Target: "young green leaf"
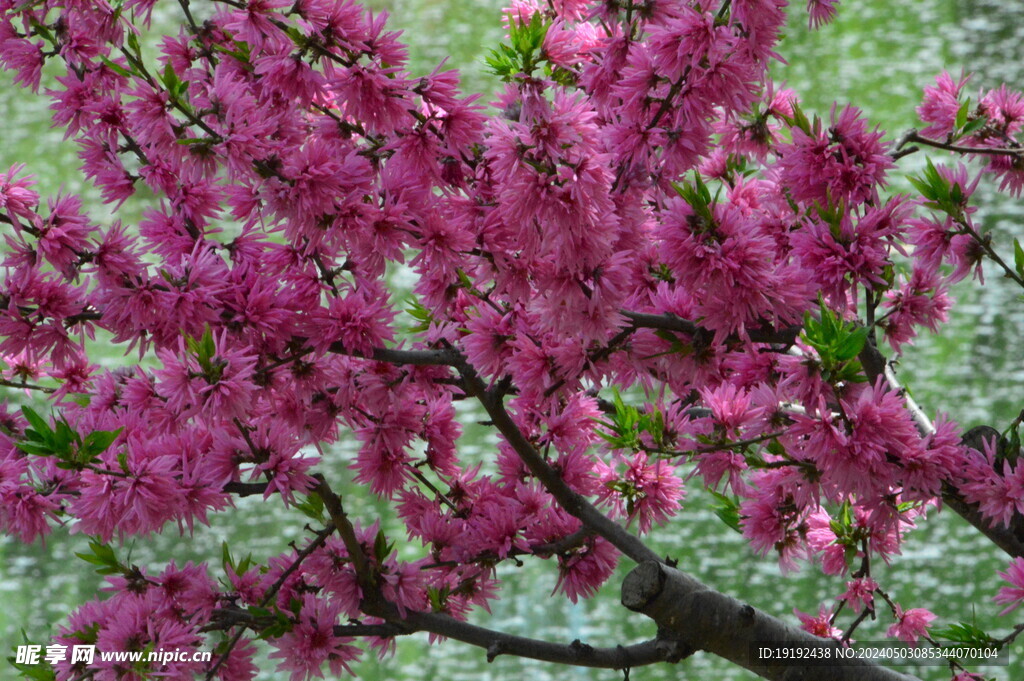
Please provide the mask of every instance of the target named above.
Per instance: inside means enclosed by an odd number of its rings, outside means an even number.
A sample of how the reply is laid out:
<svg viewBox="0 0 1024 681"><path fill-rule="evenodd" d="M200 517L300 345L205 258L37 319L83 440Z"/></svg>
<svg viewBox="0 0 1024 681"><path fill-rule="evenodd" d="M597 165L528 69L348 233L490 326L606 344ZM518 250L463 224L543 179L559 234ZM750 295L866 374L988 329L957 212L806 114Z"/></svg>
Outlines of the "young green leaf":
<svg viewBox="0 0 1024 681"><path fill-rule="evenodd" d="M1016 272L1019 276L1024 277L1024 249L1021 245L1019 239L1014 238L1014 263Z"/></svg>
<svg viewBox="0 0 1024 681"><path fill-rule="evenodd" d="M36 412L30 407L26 406L22 406L21 410L26 419L38 435L44 437L52 432L48 423Z"/></svg>
<svg viewBox="0 0 1024 681"><path fill-rule="evenodd" d="M712 509L719 518L729 527L738 533L742 533L740 522L739 506L736 501L729 497L713 490L709 490L718 502L712 506Z"/></svg>

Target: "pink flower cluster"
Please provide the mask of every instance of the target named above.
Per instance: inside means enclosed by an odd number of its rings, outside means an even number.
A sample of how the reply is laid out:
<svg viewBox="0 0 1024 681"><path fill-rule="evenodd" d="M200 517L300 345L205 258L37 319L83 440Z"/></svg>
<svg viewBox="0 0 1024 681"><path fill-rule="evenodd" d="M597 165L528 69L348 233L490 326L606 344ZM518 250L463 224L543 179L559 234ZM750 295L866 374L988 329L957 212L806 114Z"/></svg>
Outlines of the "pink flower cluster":
<svg viewBox="0 0 1024 681"><path fill-rule="evenodd" d="M0 410L0 529L30 543L60 522L105 542L161 531L170 524L185 534L233 505L234 495L260 494L317 515L315 499L328 504L332 535L254 566L227 565L221 589L205 567L169 568L158 577L118 565L109 598L79 608L61 639L127 649L195 645L229 612L271 632L272 656L294 681L349 671L363 649L392 650L386 636L345 634L345 626L381 625L380 613L442 612L461 619L499 596L498 564L528 556L555 560L554 587L573 601L590 596L610 577L620 556L612 541L580 520L585 503L645 535L683 511L686 483L696 477L733 505L735 525L758 553L775 555L786 570L814 561L831 575L898 554L903 535L949 484L1004 526L1024 510L1020 466L961 446L958 426L942 418L927 436L870 359L878 335L900 353L922 328L935 331L948 315L948 285L979 269L984 255L966 204L977 183L964 166L934 170L951 195L943 204L884 194L895 151L854 106L834 107L827 122L804 115L795 93L774 85L766 74L786 19L784 0L743 0L633 4L515 0L507 15L512 47L492 112L459 92L455 71L410 74L405 49L380 16L346 0L217 0L202 24L184 11L179 32L140 42L156 2L0 2L0 63L30 91L40 89L47 59L60 71L45 87L55 120L79 146L82 168L114 210L134 198L153 196L137 225L96 224L73 195L42 200L22 165L0 175L4 278L0 284L0 377L6 387L49 390L54 416ZM409 541L400 554L372 519L354 523L332 504L315 466L343 438L359 443L351 465L355 486L392 503ZM995 147L1024 127L1024 99L1003 87L979 99L973 143ZM926 91L921 113L933 136L955 132L964 83L946 75ZM459 401L478 400L502 435L477 458L460 450ZM239 638L215 669L225 681L252 679L254 646ZM111 370L90 363L88 349L103 338L144 360ZM924 635L933 614L897 608L891 635L913 642ZM857 569L841 601L874 612L877 583ZM387 278L400 266L415 274L413 309L390 292ZM995 154L987 166L1013 194L1024 185L1024 173ZM836 636L831 610L799 617L817 635ZM831 20L836 2L807 2L813 27ZM812 339L814 323L832 336Z"/></svg>

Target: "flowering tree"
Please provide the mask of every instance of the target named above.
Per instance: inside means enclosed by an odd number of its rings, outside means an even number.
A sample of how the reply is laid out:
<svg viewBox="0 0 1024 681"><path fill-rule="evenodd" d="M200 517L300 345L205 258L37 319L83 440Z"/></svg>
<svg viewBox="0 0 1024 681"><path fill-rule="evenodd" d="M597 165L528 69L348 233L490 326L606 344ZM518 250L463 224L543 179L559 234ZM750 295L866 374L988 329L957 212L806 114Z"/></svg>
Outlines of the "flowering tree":
<svg viewBox="0 0 1024 681"><path fill-rule="evenodd" d="M766 75L785 19L785 0L513 3L507 14L508 41L488 61L505 83L492 110L458 92L455 71L408 74L405 50L379 17L346 0L179 0L180 31L155 39L147 29L156 0L0 0L0 60L22 86L37 92L49 61L53 117L79 145L84 171L114 210L137 191L154 197L138 225L95 225L74 195L40 198L21 165L0 176L0 216L6 239L0 309L3 386L47 393L52 413L8 405L0 420L0 528L28 543L61 524L93 538L86 559L108 575L111 593L72 612L57 641L112 651L210 647L210 663L70 663L21 669L34 679L250 679L256 674L254 638L265 638L292 681L344 672L366 649L387 655L402 636L418 630L482 647L488 656L517 655L564 664L625 669L711 652L773 680L823 677L800 666L770 666L752 656L752 643L790 641L820 651L847 645L866 617L888 618L892 638L929 645L937 638L1006 647L1024 625L999 638L961 623L936 632L926 604L897 603L871 567L897 558L903 534L942 501L1011 556L996 601L1011 610L1024 600L1024 466L1018 466L1020 418L1004 430L960 428L942 415L932 420L902 392L882 346L898 357L922 327L935 331L948 315L948 285L991 267L1024 287L1024 249L995 241L973 223L969 198L984 173L1015 197L1024 187L1024 97L1005 87L968 99L965 80L941 74L918 110L927 126L890 144L851 106L812 118ZM715 492L724 520L787 571L805 561L836 577L836 599L794 627L699 583L640 539L677 515L689 484ZM495 566L517 560L550 561L560 592L573 601L592 596L622 559L638 564L622 586L622 604L655 620L659 633L651 641L608 648L525 639L465 621L502 593ZM183 535L252 494L301 510L317 522L304 541L262 565L225 556L222 566L173 564L153 573L120 561L116 543L176 526ZM393 504L408 536L388 536L372 518L353 518L317 463L340 437L361 443L353 467L360 488ZM977 166L928 164L914 197L884 192L897 160L926 146L981 160ZM501 437L497 451L478 462L461 456L456 400L472 401ZM151 363L103 370L88 359L98 336ZM400 264L416 274L415 304L405 312L389 293L387 274ZM866 661L827 669L829 679L902 679L901 674ZM834 1L808 1L812 27L832 19ZM399 541L417 547L419 560L398 560ZM949 670L960 681L979 678L953 660Z"/></svg>

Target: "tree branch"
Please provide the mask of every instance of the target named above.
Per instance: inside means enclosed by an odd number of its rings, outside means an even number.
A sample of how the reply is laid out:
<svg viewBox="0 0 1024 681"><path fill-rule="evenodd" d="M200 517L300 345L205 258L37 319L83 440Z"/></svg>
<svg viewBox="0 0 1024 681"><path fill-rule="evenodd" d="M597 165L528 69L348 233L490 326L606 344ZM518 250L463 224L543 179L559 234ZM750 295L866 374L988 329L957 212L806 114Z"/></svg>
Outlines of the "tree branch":
<svg viewBox="0 0 1024 681"><path fill-rule="evenodd" d="M268 486L266 482L251 483L237 482L229 482L222 488L225 493L234 494L240 497L245 497L264 494Z"/></svg>
<svg viewBox="0 0 1024 681"><path fill-rule="evenodd" d="M12 381L4 379L0 379L0 386L21 389L34 390L49 394L56 392L55 388L20 382Z"/></svg>
<svg viewBox="0 0 1024 681"><path fill-rule="evenodd" d="M711 332L695 323L672 314L660 314L642 313L625 310L620 310L621 314L627 318L637 328L659 329L686 333L691 335L710 334ZM795 325L781 329L763 328L748 330L748 337L752 342L791 345L798 338L803 325ZM739 337L729 337L735 339Z"/></svg>
<svg viewBox="0 0 1024 681"><path fill-rule="evenodd" d="M921 136L917 130L912 129L901 135L895 149L898 154L904 145L911 143L916 143L935 148L957 153L966 154L1017 156L1024 155L1024 148L1006 148L970 147L941 142Z"/></svg>
<svg viewBox="0 0 1024 681"><path fill-rule="evenodd" d="M329 347L329 351L336 354L341 354L395 364L416 365L426 366L430 365L449 366L457 366L462 360L460 353L454 350L448 349L432 350L428 349L418 350L404 350L381 348L374 349L370 357L346 349L341 342L335 342Z"/></svg>
<svg viewBox="0 0 1024 681"><path fill-rule="evenodd" d="M373 592L376 588L375 580L362 547L357 538L354 527L343 509L341 499L330 487L323 475L317 473L312 476L318 481L317 494L321 497L333 525L337 530L349 555L360 586L364 591L364 597L368 595L368 591Z"/></svg>
<svg viewBox="0 0 1024 681"><path fill-rule="evenodd" d="M442 613L429 613L410 611L403 617L391 605L378 607L373 615L388 620L406 633L425 631L457 640L486 650L488 662L492 662L498 655L509 655L566 665L599 668L623 669L663 662L677 662L692 653L676 640L659 638L633 645L600 648L591 646L576 640L568 645L508 634L471 624Z"/></svg>
<svg viewBox="0 0 1024 681"><path fill-rule="evenodd" d="M815 679L831 681L909 681L914 678L877 665L868 660L850 659L830 666L766 665L755 659L754 653L757 646L787 644L833 652L840 647L837 641L817 637L708 587L697 580L671 567L654 562L645 562L633 570L623 582L621 594L622 604L629 609L647 615L663 629L677 636L682 644L696 650L703 650L728 660L772 681L795 681L799 679Z"/></svg>

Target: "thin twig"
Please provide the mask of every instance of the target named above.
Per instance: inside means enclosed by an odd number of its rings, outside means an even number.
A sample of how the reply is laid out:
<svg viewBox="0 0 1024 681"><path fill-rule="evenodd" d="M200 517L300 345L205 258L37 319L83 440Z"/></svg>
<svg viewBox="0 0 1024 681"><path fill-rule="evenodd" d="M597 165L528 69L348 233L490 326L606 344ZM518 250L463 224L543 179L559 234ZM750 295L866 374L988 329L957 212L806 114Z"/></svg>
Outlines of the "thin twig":
<svg viewBox="0 0 1024 681"><path fill-rule="evenodd" d="M0 379L0 386L22 389L34 390L50 394L57 392L55 388L26 383L20 383L4 379Z"/></svg>
<svg viewBox="0 0 1024 681"><path fill-rule="evenodd" d="M1019 156L1024 155L1024 148L998 148L962 146L930 139L920 135L917 130L911 130L901 136L894 150L899 153L906 144L915 143L956 153L965 154L997 155L1004 156Z"/></svg>

